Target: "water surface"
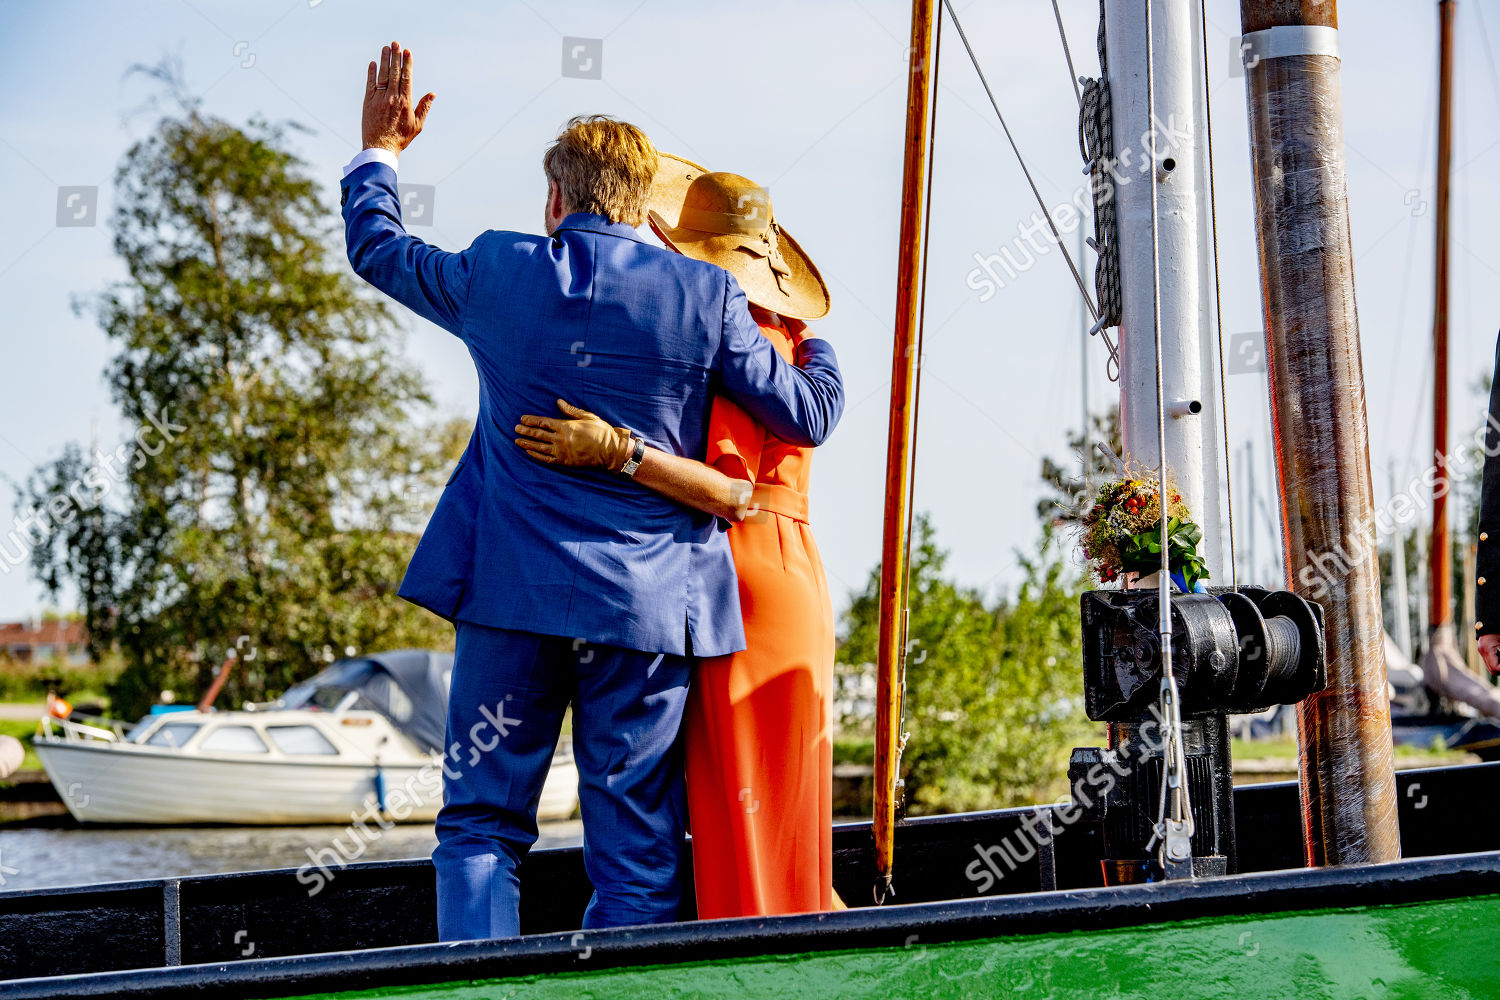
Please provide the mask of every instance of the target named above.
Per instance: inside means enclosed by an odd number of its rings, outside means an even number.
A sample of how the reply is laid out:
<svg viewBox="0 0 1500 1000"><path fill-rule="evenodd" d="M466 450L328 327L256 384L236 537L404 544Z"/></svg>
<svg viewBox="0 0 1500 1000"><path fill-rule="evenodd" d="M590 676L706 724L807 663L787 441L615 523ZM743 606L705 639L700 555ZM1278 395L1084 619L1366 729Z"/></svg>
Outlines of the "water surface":
<svg viewBox="0 0 1500 1000"><path fill-rule="evenodd" d="M317 826L309 827L239 827L0 829L0 889L16 889L295 867L310 863L309 851L321 852L338 838L347 850L356 844L347 826ZM437 842L431 824L399 825L385 831L370 823L371 833L359 862L427 857ZM581 842L581 820L541 822L538 848L578 846Z"/></svg>

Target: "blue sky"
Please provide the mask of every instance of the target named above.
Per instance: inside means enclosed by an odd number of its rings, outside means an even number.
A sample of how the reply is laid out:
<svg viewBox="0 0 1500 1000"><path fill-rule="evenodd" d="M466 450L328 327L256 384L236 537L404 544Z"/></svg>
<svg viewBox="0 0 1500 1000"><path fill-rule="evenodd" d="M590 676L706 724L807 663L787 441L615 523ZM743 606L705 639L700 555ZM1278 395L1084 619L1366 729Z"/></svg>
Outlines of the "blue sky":
<svg viewBox="0 0 1500 1000"><path fill-rule="evenodd" d="M0 477L15 483L71 441L88 442L94 420L107 447L124 435L100 377L110 348L90 317L73 315L70 299L98 291L123 274L109 247L110 179L125 148L152 128L147 81L124 77L129 65L177 54L208 112L239 122L255 116L307 126L292 138L336 205L339 167L356 151L365 62L393 37L415 50L418 88L439 94L426 131L402 159L402 181L435 185L432 226L412 230L440 246L460 249L486 228L539 229L543 194L539 156L560 123L578 112L608 112L642 124L661 147L769 186L779 218L814 258L832 287L833 311L817 328L838 347L850 398L843 426L815 460L812 515L836 599L862 584L878 557L895 274L909 5L895 0L771 0L753 5L661 0L399 4L366 0L134 0L130 3L0 0L14 96L0 112L0 187L10 204L0 255L6 377L0 399ZM984 302L966 282L976 255L1005 246L1036 207L955 36L943 58L916 506L931 511L957 576L996 592L1018 580L1015 552L1034 544L1041 456L1065 457L1064 434L1080 414L1079 299L1055 251ZM1428 452L1436 4L1362 0L1340 11L1351 208L1377 501L1387 495L1387 462L1414 470ZM1500 230L1500 80L1487 53L1500 49L1500 10L1492 10L1485 35L1476 1L1459 5L1452 330L1453 433L1478 425L1483 405L1470 386L1493 362L1500 252L1485 235ZM1049 206L1068 201L1081 184L1075 103L1048 2L1006 0L964 7L964 22ZM1208 13L1226 335L1261 327L1242 80L1229 74L1238 0L1210 0ZM410 317L406 349L430 378L442 415L472 418L478 402L470 361L457 340ZM1228 380L1232 446L1254 441L1263 503L1272 480L1264 376L1243 373ZM1061 0L1078 71L1094 73L1094 0ZM99 185L99 225L57 226L59 187ZM42 590L18 569L0 575L0 620L45 607ZM565 38L602 39L597 79L564 76ZM1095 409L1111 401L1102 344L1087 354ZM1271 571L1271 524L1257 512L1261 576Z"/></svg>

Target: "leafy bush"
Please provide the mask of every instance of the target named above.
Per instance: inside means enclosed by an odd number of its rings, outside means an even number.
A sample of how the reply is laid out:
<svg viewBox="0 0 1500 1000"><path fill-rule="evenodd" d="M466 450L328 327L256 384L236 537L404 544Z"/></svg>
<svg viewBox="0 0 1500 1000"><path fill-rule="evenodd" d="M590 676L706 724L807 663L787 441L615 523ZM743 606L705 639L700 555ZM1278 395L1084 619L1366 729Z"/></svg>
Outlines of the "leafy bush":
<svg viewBox="0 0 1500 1000"><path fill-rule="evenodd" d="M49 691L54 691L72 701L77 701L80 695L89 699L99 698L115 681L124 667L118 656L110 656L101 664L70 664L61 659L24 662L8 657L0 657L0 701L30 702L43 700Z"/></svg>
<svg viewBox="0 0 1500 1000"><path fill-rule="evenodd" d="M902 759L908 811L922 813L998 808L1047 800L1065 792L1067 759L1071 748L1096 736L1082 712L1081 642L1078 598L1083 588L1082 577L1067 566L1051 529L1046 528L1034 554L1022 557L1023 582L1013 597L990 604L977 589L962 587L943 575L947 554L937 546L928 518L917 519L912 555L905 727L911 735ZM879 566L845 616L840 668L845 681L872 672L877 655ZM861 715L842 719L845 730L869 729L873 720Z"/></svg>

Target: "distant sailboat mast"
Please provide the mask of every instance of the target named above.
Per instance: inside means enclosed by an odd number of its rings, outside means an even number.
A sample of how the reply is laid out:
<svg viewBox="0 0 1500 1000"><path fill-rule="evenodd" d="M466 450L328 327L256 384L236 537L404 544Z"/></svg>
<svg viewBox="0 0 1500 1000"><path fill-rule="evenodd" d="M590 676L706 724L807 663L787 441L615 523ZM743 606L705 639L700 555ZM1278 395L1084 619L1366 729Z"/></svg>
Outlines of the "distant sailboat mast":
<svg viewBox="0 0 1500 1000"><path fill-rule="evenodd" d="M1429 651L1425 669L1441 671L1460 668L1454 631L1452 592L1452 548L1449 534L1447 466L1448 442L1448 295L1450 182L1452 138L1453 22L1456 4L1453 0L1440 0L1438 136L1433 328L1432 345L1434 363L1433 404L1433 461L1438 464L1439 482L1434 485L1428 559Z"/></svg>
<svg viewBox="0 0 1500 1000"><path fill-rule="evenodd" d="M1398 522L1393 530L1391 540L1391 606L1393 638L1398 649L1408 660L1412 659L1409 599L1407 588L1407 568L1405 558L1405 530ZM1397 489L1395 465L1393 460L1389 466L1390 493L1395 497Z"/></svg>
<svg viewBox="0 0 1500 1000"><path fill-rule="evenodd" d="M1453 571L1447 500L1453 484L1448 479L1448 300L1450 185L1452 140L1453 29L1457 6L1455 0L1441 0L1439 7L1439 100L1433 332L1434 383L1434 461L1441 476L1434 484L1431 530L1426 553L1426 651L1421 661L1425 685L1452 701L1464 703L1491 717L1500 717L1500 692L1468 669L1461 654L1454 628L1452 591Z"/></svg>

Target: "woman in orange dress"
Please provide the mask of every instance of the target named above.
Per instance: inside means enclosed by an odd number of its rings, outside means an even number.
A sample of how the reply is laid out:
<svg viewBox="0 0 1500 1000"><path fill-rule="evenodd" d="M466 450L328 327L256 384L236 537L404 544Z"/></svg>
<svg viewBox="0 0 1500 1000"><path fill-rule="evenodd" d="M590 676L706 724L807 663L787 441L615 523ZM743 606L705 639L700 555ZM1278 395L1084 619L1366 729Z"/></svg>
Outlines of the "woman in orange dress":
<svg viewBox="0 0 1500 1000"><path fill-rule="evenodd" d="M691 684L684 725L687 789L698 915L701 919L828 910L838 905L832 887L831 703L834 680L834 631L831 601L819 553L807 518L812 449L788 444L773 436L734 403L720 397L712 406L704 463L647 448L633 477L648 488L733 523L728 536L737 572L747 648L743 652L701 661ZM650 213L652 227L670 249L726 267L744 289L762 333L788 362L794 362L807 320L822 317L829 307L826 286L801 248L774 223L768 194L741 176L710 173L697 165L662 153ZM629 433L561 400L558 407L572 419L523 416L518 443L541 461L619 469L631 455Z"/></svg>
<svg viewBox="0 0 1500 1000"><path fill-rule="evenodd" d="M812 449L788 444L771 435L731 401L716 400L710 423L708 464L732 479L754 483L748 516L728 532L737 571L747 650L701 662L692 681L685 720L689 820L693 836L694 877L700 918L784 914L832 908L832 772L831 705L834 676L834 623L826 577L807 516ZM781 354L790 361L803 324L752 307L752 314Z"/></svg>

